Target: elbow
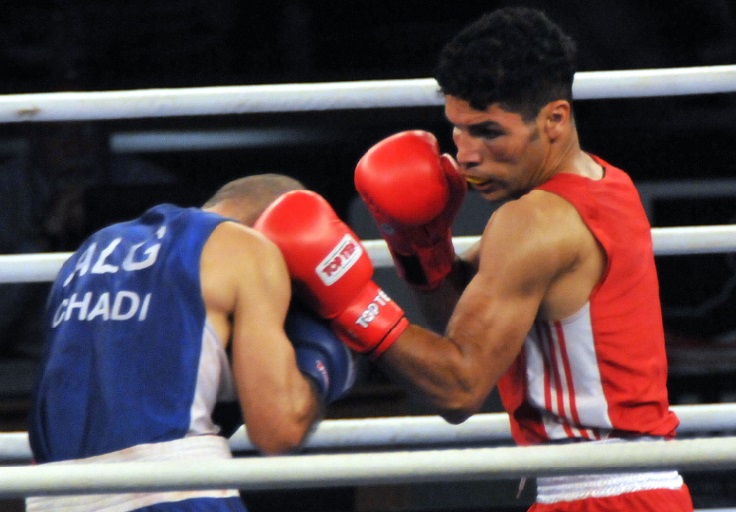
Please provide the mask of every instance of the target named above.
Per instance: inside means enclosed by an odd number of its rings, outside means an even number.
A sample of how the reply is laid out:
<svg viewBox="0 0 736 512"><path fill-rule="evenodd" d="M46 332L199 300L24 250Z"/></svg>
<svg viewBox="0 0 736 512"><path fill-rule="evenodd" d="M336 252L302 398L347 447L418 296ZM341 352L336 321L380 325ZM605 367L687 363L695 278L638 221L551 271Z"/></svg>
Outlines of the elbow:
<svg viewBox="0 0 736 512"><path fill-rule="evenodd" d="M465 403L459 404L445 408L440 412L440 416L449 423L455 425L462 423L472 416L480 411L482 403L481 404L469 403Z"/></svg>
<svg viewBox="0 0 736 512"><path fill-rule="evenodd" d="M287 426L282 425L276 428L266 429L258 429L257 433L251 434L249 429L249 434L250 440L256 448L261 454L269 456L278 455L283 455L299 451L310 431L309 427L299 424Z"/></svg>
<svg viewBox="0 0 736 512"><path fill-rule="evenodd" d="M460 385L440 404L439 411L440 416L446 421L451 424L458 424L462 423L475 414L481 411L488 395L484 387L477 383L471 384L465 383L465 385Z"/></svg>
<svg viewBox="0 0 736 512"><path fill-rule="evenodd" d="M267 417L262 417L260 422L253 418L252 427L248 425L248 435L251 442L262 455L283 455L299 451L316 424L321 414L321 404L315 400L308 400L301 403L297 407L281 409L280 413L268 415Z"/></svg>
<svg viewBox="0 0 736 512"><path fill-rule="evenodd" d="M300 446L300 442L296 442L292 439L274 439L261 443L254 443L261 454L267 456L287 455L288 454L297 452Z"/></svg>
<svg viewBox="0 0 736 512"><path fill-rule="evenodd" d="M462 423L475 413L465 410L449 410L441 412L441 417L447 422L453 425L457 425Z"/></svg>

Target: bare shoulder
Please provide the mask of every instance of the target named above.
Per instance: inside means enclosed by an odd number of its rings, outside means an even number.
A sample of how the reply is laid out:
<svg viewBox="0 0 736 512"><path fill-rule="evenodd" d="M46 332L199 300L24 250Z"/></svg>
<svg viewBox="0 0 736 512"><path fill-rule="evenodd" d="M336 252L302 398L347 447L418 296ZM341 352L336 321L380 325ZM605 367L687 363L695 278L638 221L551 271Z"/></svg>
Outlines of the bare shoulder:
<svg viewBox="0 0 736 512"><path fill-rule="evenodd" d="M227 289L249 287L259 289L267 286L269 282L275 287L286 286L283 281L288 281L288 272L283 256L276 245L259 232L236 222L223 222L214 231L205 245L201 260L201 275L204 285L208 284Z"/></svg>
<svg viewBox="0 0 736 512"><path fill-rule="evenodd" d="M545 239L562 236L571 231L575 231L584 226L577 212L571 204L555 194L543 191L533 191L520 198L506 203L497 209L491 217L484 231L484 237L497 238L505 238L516 241L522 242L536 236Z"/></svg>
<svg viewBox="0 0 736 512"><path fill-rule="evenodd" d="M211 235L205 247L205 251L214 259L223 264L231 263L237 267L250 260L259 261L265 263L274 259L281 260L281 254L276 245L259 232L240 223L228 221L220 224Z"/></svg>
<svg viewBox="0 0 736 512"><path fill-rule="evenodd" d="M555 194L543 191L533 191L520 198L506 203L494 212L485 229L481 240L480 257L481 267L485 261L521 267L532 274L538 271L551 276L574 264L578 257L581 243L592 240L592 236L574 207L568 202Z"/></svg>

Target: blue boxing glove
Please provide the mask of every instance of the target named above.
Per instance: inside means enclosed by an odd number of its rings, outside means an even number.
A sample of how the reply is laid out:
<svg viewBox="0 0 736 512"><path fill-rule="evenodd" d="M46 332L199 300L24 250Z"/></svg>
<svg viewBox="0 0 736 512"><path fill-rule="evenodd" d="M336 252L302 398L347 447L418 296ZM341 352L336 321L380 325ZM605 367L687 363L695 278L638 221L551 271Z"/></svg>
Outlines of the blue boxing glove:
<svg viewBox="0 0 736 512"><path fill-rule="evenodd" d="M297 365L302 372L314 380L320 395L326 403L330 403L344 396L352 387L356 379L357 367L352 351L339 340L329 327L327 323L298 306L292 305L287 315L285 326L286 333L295 348Z"/></svg>

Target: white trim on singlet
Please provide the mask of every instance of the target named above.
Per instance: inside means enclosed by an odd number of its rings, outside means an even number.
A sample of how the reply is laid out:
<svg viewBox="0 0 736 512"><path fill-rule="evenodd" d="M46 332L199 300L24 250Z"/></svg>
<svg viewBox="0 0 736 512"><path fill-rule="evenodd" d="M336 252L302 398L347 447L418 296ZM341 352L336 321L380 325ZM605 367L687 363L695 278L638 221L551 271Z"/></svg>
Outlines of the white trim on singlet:
<svg viewBox="0 0 736 512"><path fill-rule="evenodd" d="M187 436L198 435L215 434L219 432L219 428L212 421L211 414L217 401L237 401L232 373L226 352L219 337L210 323L206 321L202 336L200 360L198 370L196 387L190 411L190 426Z"/></svg>
<svg viewBox="0 0 736 512"><path fill-rule="evenodd" d="M626 493L660 489L667 490L679 490L683 484L682 476L675 470L671 471L644 472L620 474L594 474L538 478L537 483L537 503L550 504L565 501L572 501L590 498L600 498L620 495Z"/></svg>
<svg viewBox="0 0 736 512"><path fill-rule="evenodd" d="M684 484L683 477L675 470L596 474L583 474L548 477L538 477L537 482L537 502L544 504L580 500L588 498L600 498L620 495L627 493L651 490L679 490ZM636 439L623 439L615 438L599 441L592 442L598 444L649 442L666 442L662 439L649 436L644 436Z"/></svg>
<svg viewBox="0 0 736 512"><path fill-rule="evenodd" d="M197 498L222 498L239 497L238 490L204 490L200 491L184 491L141 493L103 494L91 495L30 497L26 499L26 512L88 512L92 510L100 512L127 512L155 504L174 502ZM129 448L89 458L49 463L48 465L63 465L93 463L116 463L136 461L165 461L203 459L231 459L232 455L227 440L221 436L208 435L191 437L166 442L137 445Z"/></svg>

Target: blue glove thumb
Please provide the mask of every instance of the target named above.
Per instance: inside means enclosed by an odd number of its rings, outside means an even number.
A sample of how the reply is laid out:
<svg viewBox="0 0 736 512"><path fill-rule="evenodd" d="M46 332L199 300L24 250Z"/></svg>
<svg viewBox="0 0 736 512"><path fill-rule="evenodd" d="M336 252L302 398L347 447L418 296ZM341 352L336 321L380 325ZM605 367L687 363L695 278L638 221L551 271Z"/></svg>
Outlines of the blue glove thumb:
<svg viewBox="0 0 736 512"><path fill-rule="evenodd" d="M325 403L330 403L340 398L349 392L356 379L356 363L352 351L339 340L329 327L327 323L298 306L292 305L287 315L285 326L286 333L295 348L298 368L305 374L314 380L321 396Z"/></svg>

